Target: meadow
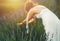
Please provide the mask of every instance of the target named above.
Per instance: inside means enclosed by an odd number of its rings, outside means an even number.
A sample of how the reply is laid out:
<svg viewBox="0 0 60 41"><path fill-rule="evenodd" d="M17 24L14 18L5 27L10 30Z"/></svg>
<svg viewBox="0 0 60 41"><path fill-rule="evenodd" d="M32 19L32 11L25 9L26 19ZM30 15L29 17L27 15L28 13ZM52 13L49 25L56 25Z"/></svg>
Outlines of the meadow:
<svg viewBox="0 0 60 41"><path fill-rule="evenodd" d="M37 19L37 21L30 24L29 24L29 33L28 34L26 33L27 30L26 30L26 24L20 25L20 26L18 26L16 25L18 22L21 22L22 20L24 20L25 17L26 17L24 13L23 10L22 11L23 7L22 8L20 8L21 10L17 12L15 12L15 15L14 14L13 15L11 14L9 16L2 16L2 17L0 17L0 41L46 41L47 39L46 38L47 36L46 36L45 30L44 30L44 26L42 25L42 20L41 19ZM38 2L39 4L46 6L47 8L49 8L50 10L53 11L56 15L60 17L60 6L59 5L60 2L58 1L58 2L56 0L34 0L35 2ZM58 14L57 11L59 12ZM59 9L58 11L57 9ZM11 12L12 10L10 10ZM57 4L58 3L58 5ZM57 3L56 2L57 2ZM58 2L59 2L59 3ZM7 6L7 5L6 6ZM0 10L1 11L1 10ZM0 13L1 14L1 13ZM22 17L22 18L21 18Z"/></svg>
<svg viewBox="0 0 60 41"><path fill-rule="evenodd" d="M14 21L14 22L9 20L8 22L9 17L8 19L8 17L4 17L0 18L0 41L45 41L46 40L46 36L45 31L43 27L42 22L41 20L37 20L37 22L32 22L34 23L29 24L29 29L30 31L27 35L26 30L26 24L18 26L16 25L16 21Z"/></svg>

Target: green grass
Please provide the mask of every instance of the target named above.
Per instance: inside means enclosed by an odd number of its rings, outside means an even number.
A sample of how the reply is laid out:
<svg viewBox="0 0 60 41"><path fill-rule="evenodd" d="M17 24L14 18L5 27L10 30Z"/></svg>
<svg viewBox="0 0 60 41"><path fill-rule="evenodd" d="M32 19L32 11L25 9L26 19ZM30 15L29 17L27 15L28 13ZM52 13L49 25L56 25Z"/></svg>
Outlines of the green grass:
<svg viewBox="0 0 60 41"><path fill-rule="evenodd" d="M46 39L45 35L46 37L45 31L43 27L42 22L41 20L37 20L37 21L38 22L34 23L29 24L29 29L30 31L27 35L26 30L26 25L25 24L20 26L18 26L17 27L16 22L8 21L3 19L1 20L0 21L0 41L45 41Z"/></svg>

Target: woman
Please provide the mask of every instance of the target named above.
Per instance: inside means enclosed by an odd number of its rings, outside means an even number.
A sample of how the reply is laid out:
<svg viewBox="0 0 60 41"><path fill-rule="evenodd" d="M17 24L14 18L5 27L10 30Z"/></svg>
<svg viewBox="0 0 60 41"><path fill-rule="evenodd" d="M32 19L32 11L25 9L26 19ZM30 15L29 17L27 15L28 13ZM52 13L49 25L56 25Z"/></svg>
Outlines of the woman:
<svg viewBox="0 0 60 41"><path fill-rule="evenodd" d="M35 2L30 1L25 3L25 7L24 10L26 11L27 15L27 17L26 18L28 18L28 23L30 23L36 20L36 18L40 19L41 17L42 21L42 22L44 26L45 32L46 30L46 35L48 35L48 37L47 41L60 41L59 37L60 39L59 35L60 37L60 31L59 33L60 29L59 31L60 23L60 22L57 16L47 8L44 6L33 3ZM26 19L25 20L24 20L20 23L17 24L20 25L21 25L26 23Z"/></svg>

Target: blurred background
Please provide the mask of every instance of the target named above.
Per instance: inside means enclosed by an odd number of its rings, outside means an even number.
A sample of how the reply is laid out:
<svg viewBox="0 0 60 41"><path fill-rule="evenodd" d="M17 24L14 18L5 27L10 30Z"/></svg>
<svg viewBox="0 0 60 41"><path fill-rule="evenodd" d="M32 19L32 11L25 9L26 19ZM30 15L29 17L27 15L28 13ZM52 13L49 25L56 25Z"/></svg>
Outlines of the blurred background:
<svg viewBox="0 0 60 41"><path fill-rule="evenodd" d="M40 19L35 22L34 22L31 24L29 24L29 27L30 31L28 35L26 32L26 27L25 29L26 25L25 24L20 26L15 25L19 22L20 22L25 19L26 15L24 12L23 7L24 9L24 4L26 0L0 0L0 41L46 41L47 40L46 37L45 31L43 25L42 24L42 20ZM31 0L36 3L36 2L40 4L41 5L43 5L47 7L48 8L53 12L60 18L60 0Z"/></svg>
<svg viewBox="0 0 60 41"><path fill-rule="evenodd" d="M11 17L15 18L13 16L17 17L14 19L17 19L19 17L24 17L25 15L23 8L24 8L24 4L26 0L0 0L0 17L5 16ZM32 1L41 5L44 5L45 6L55 13L58 17L60 16L59 12L60 10L59 6L60 7L59 3L60 5L60 1L58 0L32 0ZM8 18L11 19L13 18ZM20 20L21 20L21 19L20 18Z"/></svg>

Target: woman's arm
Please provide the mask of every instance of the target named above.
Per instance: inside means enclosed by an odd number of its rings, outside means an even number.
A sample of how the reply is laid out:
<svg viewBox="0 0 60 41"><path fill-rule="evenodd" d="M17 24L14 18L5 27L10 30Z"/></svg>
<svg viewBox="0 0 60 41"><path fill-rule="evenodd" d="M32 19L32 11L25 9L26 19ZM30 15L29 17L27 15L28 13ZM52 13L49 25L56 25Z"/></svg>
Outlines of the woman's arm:
<svg viewBox="0 0 60 41"><path fill-rule="evenodd" d="M36 22L36 18L32 18L28 23L29 24L33 22Z"/></svg>
<svg viewBox="0 0 60 41"><path fill-rule="evenodd" d="M36 13L37 15L39 11L35 10L30 10L27 15L27 16L22 22L17 24L18 25L26 24L26 18L28 18L28 21L29 23L33 22L36 18L34 17ZM29 21L30 21L31 22L29 22Z"/></svg>
<svg viewBox="0 0 60 41"><path fill-rule="evenodd" d="M36 18L33 18L29 20L28 23L29 24L36 21ZM26 19L24 20L20 23L17 23L17 25L27 24L26 23Z"/></svg>

